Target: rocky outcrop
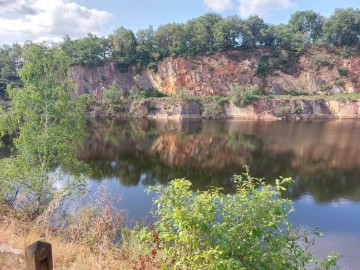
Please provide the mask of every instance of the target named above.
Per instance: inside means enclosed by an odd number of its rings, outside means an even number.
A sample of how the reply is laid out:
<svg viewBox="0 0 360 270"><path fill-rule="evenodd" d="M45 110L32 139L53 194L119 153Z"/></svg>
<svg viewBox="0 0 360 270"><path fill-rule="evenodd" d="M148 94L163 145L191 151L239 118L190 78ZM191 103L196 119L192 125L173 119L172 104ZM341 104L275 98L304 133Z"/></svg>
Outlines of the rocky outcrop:
<svg viewBox="0 0 360 270"><path fill-rule="evenodd" d="M212 105L203 99L194 99L184 100L173 98L155 98L143 100L127 101L121 104L101 104L93 105L89 112L89 118L152 118L156 119L165 118L173 118L177 119L182 118L233 118L266 120L287 119L335 119L360 118L360 100L334 100L303 98L295 98L289 99L275 98L271 99L267 98L257 100L252 104L242 107L240 107L230 102L225 102L211 114L207 106L213 109Z"/></svg>
<svg viewBox="0 0 360 270"><path fill-rule="evenodd" d="M269 49L259 49L248 51L230 51L207 56L198 56L193 58L171 57L157 63L157 72L150 69L133 66L125 71L121 70L116 62L108 62L102 66L91 67L76 65L72 66L69 71L69 77L75 81L75 94L91 93L95 98L100 98L103 92L113 85L120 91L126 92L133 86L140 88L155 88L164 93L169 94L182 93L194 96L201 96L216 95L227 96L230 91L230 86L234 84L249 85L258 84L266 93L283 94L293 91L300 91L310 93L317 93L360 92L360 81L359 77L360 65L360 57L343 58L338 55L328 53L324 48L317 49L311 48L307 52L300 56L293 52L289 51Z"/></svg>

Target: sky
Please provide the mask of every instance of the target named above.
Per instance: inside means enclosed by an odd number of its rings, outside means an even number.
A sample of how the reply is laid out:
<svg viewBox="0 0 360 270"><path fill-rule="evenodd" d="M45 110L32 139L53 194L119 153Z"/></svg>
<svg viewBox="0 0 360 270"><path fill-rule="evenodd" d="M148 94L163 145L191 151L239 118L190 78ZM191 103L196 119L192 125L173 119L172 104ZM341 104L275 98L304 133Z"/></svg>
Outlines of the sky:
<svg viewBox="0 0 360 270"><path fill-rule="evenodd" d="M46 41L61 41L64 36L68 35L73 39L83 37L90 32L99 36L106 36L121 26L136 31L140 29L144 29L151 25L156 28L160 25L175 22L181 23L209 12L215 12L223 16L237 15L244 19L251 15L259 15L268 23L287 23L292 13L301 10L313 10L327 17L331 16L335 8L346 8L351 7L360 8L360 0L0 0L0 44L22 43L28 40L37 42Z"/></svg>

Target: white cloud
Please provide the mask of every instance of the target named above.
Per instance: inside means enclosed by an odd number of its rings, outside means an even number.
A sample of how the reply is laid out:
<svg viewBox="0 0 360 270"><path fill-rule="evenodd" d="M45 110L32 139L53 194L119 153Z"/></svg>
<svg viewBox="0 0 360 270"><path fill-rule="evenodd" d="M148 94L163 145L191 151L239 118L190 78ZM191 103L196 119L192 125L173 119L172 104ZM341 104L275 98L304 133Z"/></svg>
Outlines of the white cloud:
<svg viewBox="0 0 360 270"><path fill-rule="evenodd" d="M273 10L279 10L292 8L296 5L290 1L292 0L250 0L252 1L244 0L238 0L239 4L239 14L243 17L247 17L253 15L266 16Z"/></svg>
<svg viewBox="0 0 360 270"><path fill-rule="evenodd" d="M247 17L252 15L267 16L270 12L278 10L288 9L297 6L290 0L203 0L205 6L210 9L216 11L233 10L237 10L241 17Z"/></svg>
<svg viewBox="0 0 360 270"><path fill-rule="evenodd" d="M204 5L208 8L215 11L222 11L227 10L232 8L232 0L204 0Z"/></svg>
<svg viewBox="0 0 360 270"><path fill-rule="evenodd" d="M6 11L7 17L2 17L0 12L0 40L5 43L20 42L27 40L48 40L57 41L67 34L71 37L75 38L83 36L90 32L99 34L101 26L113 16L109 12L93 9L89 9L74 2L66 3L62 0L0 0L0 6L2 11Z"/></svg>

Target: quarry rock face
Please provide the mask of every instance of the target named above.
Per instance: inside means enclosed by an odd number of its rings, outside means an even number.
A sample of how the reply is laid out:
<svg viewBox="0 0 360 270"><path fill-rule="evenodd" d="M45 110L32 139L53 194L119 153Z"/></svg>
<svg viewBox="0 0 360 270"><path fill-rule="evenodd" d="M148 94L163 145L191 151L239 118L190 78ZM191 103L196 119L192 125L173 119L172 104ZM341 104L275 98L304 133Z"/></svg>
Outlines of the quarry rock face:
<svg viewBox="0 0 360 270"><path fill-rule="evenodd" d="M127 106L123 113L115 114L121 116L164 118L202 117L202 103L195 97L204 96L228 96L232 85L242 85L246 86L259 85L265 94L271 94L281 97L281 95L294 93L317 94L316 99L306 98L285 98L261 99L250 105L241 108L227 101L223 106L223 117L228 117L260 119L275 119L287 117L300 118L359 118L359 101L331 100L321 98L331 94L360 92L360 57L354 57L346 58L330 54L323 48L309 51L300 55L290 56L291 52L282 52L287 58L281 60L273 51L262 49L257 49L245 51L230 51L209 55L197 56L192 58L178 57L170 57L158 62L156 71L146 67L132 66L125 70L120 68L117 62L107 62L101 66L91 66L72 65L69 70L69 78L75 81L74 95L91 94L95 99L100 100L104 92L111 87L122 93L128 93L132 87L143 89L154 88L169 96L188 96L187 100L175 99L163 99L144 102L135 101Z"/></svg>
<svg viewBox="0 0 360 270"><path fill-rule="evenodd" d="M201 96L216 95L225 96L229 95L231 85L238 84L247 86L257 84L267 93L278 94L286 94L292 91L300 91L308 93L323 93L360 92L360 57L345 58L337 57L322 51L306 53L292 60L292 64L286 63L285 59L279 65L278 60L267 51L257 49L252 52L232 51L206 56L197 56L193 58L175 57L170 57L158 62L156 73L149 68L132 66L125 70L121 70L116 62L107 62L102 66L93 67L78 65L70 66L69 77L75 81L75 94L90 93L96 98L101 98L102 93L113 85L120 91L127 92L133 86L144 89L154 88L166 94L185 94L193 96ZM259 69L263 57L268 57L271 68L260 74Z"/></svg>

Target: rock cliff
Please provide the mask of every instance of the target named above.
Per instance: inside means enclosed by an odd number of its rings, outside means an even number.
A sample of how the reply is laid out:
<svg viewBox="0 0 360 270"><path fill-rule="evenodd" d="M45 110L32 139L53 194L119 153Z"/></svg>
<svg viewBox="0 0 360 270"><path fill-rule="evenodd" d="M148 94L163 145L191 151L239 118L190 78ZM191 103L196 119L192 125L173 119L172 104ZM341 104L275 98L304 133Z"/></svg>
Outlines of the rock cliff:
<svg viewBox="0 0 360 270"><path fill-rule="evenodd" d="M164 93L169 94L182 93L194 96L201 96L216 95L227 96L230 90L230 86L234 84L249 85L257 84L263 89L265 93L284 94L294 91L298 91L310 93L319 93L360 92L360 57L352 57L346 58L334 53L329 53L327 48L310 48L304 53L300 54L290 51L275 49L261 49L242 51L230 51L213 55L199 56L193 58L171 57L157 63L157 72L147 68L131 67L125 72L120 70L116 62L108 62L102 66L90 67L75 65L70 68L69 75L76 83L75 94L89 93L99 99L104 91L113 85L120 91L127 91L133 86L140 88L155 88Z"/></svg>

